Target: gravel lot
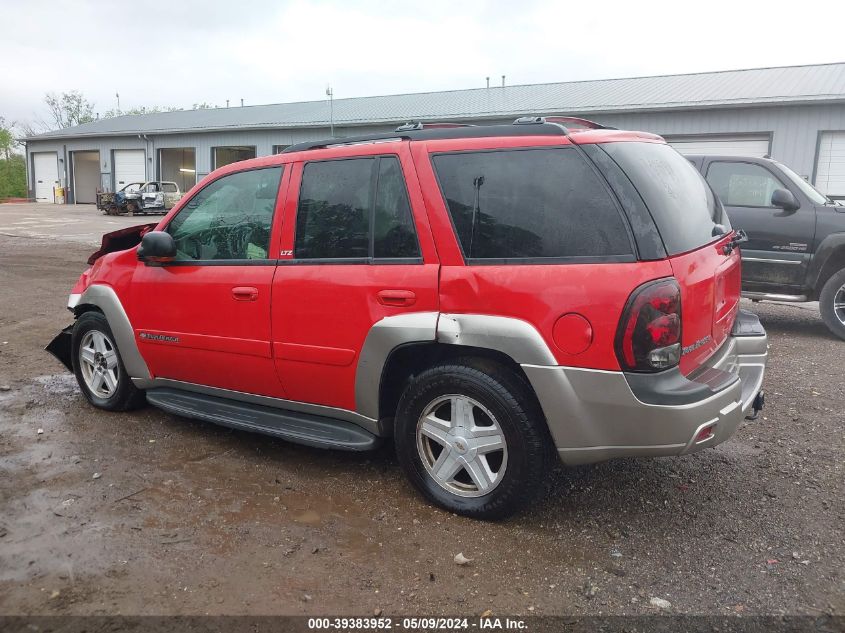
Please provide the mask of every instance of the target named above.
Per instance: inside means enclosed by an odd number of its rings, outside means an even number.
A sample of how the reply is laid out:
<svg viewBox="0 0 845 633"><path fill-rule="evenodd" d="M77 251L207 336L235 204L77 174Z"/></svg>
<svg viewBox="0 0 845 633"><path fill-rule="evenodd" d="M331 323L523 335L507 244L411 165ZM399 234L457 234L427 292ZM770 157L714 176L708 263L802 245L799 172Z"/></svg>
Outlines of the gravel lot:
<svg viewBox="0 0 845 633"><path fill-rule="evenodd" d="M746 423L731 442L693 456L652 460L621 460L590 467L556 470L538 504L526 513L502 523L478 523L431 508L405 483L389 447L368 455L320 451L168 415L151 407L131 414L106 414L85 404L71 376L41 348L71 320L63 305L99 233L146 220L102 217L91 207L51 208L54 229L29 222L40 210L33 205L0 206L0 279L5 295L0 312L0 614L374 614L482 614L652 614L651 598L665 599L670 613L845 615L845 389L842 372L845 344L829 335L812 306L754 304L771 338L767 408L758 422ZM463 567L452 562L459 551L474 561Z"/></svg>

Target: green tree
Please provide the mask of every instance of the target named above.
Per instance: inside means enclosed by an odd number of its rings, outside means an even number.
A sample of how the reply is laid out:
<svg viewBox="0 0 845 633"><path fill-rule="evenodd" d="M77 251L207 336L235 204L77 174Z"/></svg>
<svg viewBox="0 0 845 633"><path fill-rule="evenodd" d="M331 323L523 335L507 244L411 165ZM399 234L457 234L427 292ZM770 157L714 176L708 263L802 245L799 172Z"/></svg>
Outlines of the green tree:
<svg viewBox="0 0 845 633"><path fill-rule="evenodd" d="M0 116L0 200L11 197L25 197L27 192L26 187L26 169L24 156L15 152L18 144L15 138L15 132L13 126Z"/></svg>
<svg viewBox="0 0 845 633"><path fill-rule="evenodd" d="M67 128L89 122L94 120L93 104L86 99L83 94L75 90L61 94L49 93L45 95L45 102L52 120L47 124L57 129Z"/></svg>
<svg viewBox="0 0 845 633"><path fill-rule="evenodd" d="M120 116L131 115L147 114L151 113L168 112L181 110L182 108L166 106L142 106L126 109L128 110L114 109L108 110L103 114L103 118L112 118Z"/></svg>
<svg viewBox="0 0 845 633"><path fill-rule="evenodd" d="M3 117L0 117L0 157L6 160L9 160L17 144L13 131L12 125L7 123Z"/></svg>
<svg viewBox="0 0 845 633"><path fill-rule="evenodd" d="M24 155L14 154L7 159L0 159L0 201L12 197L25 197L27 193L26 182L26 173L25 160Z"/></svg>

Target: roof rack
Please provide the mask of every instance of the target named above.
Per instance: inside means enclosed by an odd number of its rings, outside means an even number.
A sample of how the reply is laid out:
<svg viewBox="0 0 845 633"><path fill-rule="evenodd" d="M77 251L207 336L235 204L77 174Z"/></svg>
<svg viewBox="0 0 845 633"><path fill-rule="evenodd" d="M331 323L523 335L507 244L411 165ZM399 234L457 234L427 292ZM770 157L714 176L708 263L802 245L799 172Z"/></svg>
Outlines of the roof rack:
<svg viewBox="0 0 845 633"><path fill-rule="evenodd" d="M530 125L552 123L566 126L566 124L574 124L574 126L589 129L618 129L613 127L603 125L587 119L577 117L565 116L525 116L517 119L512 123L515 125Z"/></svg>
<svg viewBox="0 0 845 633"><path fill-rule="evenodd" d="M566 124L588 129L616 129L591 121L575 117L559 116L528 116L518 118L511 124L478 125L459 123L436 123L408 122L396 128L394 132L310 141L289 146L281 153L287 153L344 146L383 143L410 140L424 140L474 138L502 136L568 136L570 131Z"/></svg>
<svg viewBox="0 0 845 633"><path fill-rule="evenodd" d="M420 121L408 122L397 127L394 132L420 131L426 129L449 129L467 127L478 127L474 124L447 122L442 122L424 123Z"/></svg>

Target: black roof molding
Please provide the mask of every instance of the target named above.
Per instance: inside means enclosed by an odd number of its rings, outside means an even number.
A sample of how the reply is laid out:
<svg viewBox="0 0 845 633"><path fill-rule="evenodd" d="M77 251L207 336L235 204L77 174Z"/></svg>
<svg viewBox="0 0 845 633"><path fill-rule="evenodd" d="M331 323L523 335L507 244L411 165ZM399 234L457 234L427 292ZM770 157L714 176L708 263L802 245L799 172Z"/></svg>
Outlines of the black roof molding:
<svg viewBox="0 0 845 633"><path fill-rule="evenodd" d="M287 147L282 153L290 153L338 146L407 140L434 140L493 137L546 136L566 136L569 132L560 124L543 122L529 125L486 125L472 126L423 128L400 132L391 132L351 137L326 139L301 143Z"/></svg>

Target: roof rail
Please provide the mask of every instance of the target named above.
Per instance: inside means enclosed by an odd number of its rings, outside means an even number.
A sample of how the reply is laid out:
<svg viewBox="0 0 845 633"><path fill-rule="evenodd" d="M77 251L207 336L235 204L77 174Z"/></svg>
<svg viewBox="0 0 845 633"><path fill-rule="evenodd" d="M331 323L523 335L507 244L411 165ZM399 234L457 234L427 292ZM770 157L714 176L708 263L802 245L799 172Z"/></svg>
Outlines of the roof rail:
<svg viewBox="0 0 845 633"><path fill-rule="evenodd" d="M407 134L373 134L351 137L343 137L319 140L317 141L309 141L289 146L280 153L290 153L315 149L321 149L351 145L358 145L374 143L407 140L410 138Z"/></svg>
<svg viewBox="0 0 845 633"><path fill-rule="evenodd" d="M546 117L540 116L525 116L517 119L512 123L515 125L528 125L550 123L561 124L559 125L573 124L577 127L592 129L617 129L612 127L603 125L593 121L577 117L565 116L550 116Z"/></svg>
<svg viewBox="0 0 845 633"><path fill-rule="evenodd" d="M480 125L445 123L413 124L413 129L407 129L403 126L396 132L388 132L350 137L332 138L305 142L289 146L281 152L285 154L316 149L322 149L345 146L395 142L400 141L495 137L496 136L510 137L523 136L559 136L568 134L568 130L561 124L554 122L547 122L540 117L530 117L536 125L512 125L506 124Z"/></svg>
<svg viewBox="0 0 845 633"><path fill-rule="evenodd" d="M408 122L399 126L395 130L396 133L414 131L420 131L426 129L446 129L466 127L477 127L473 124L465 123L443 122L424 123L420 121L415 122Z"/></svg>

